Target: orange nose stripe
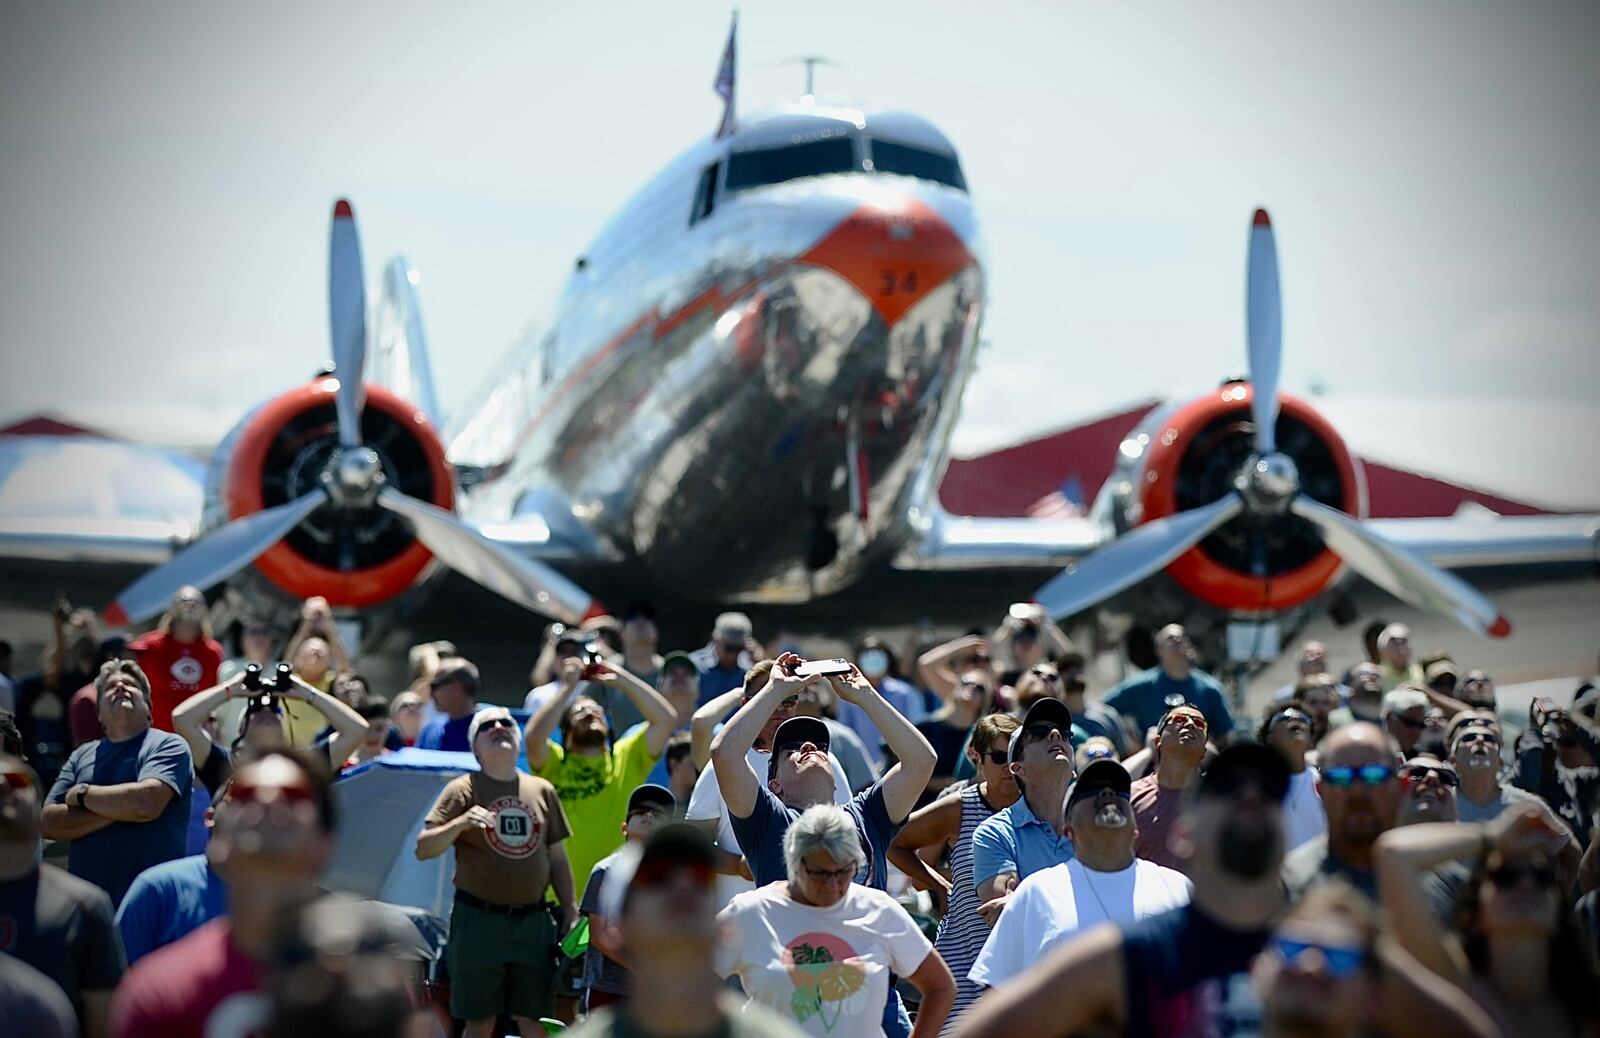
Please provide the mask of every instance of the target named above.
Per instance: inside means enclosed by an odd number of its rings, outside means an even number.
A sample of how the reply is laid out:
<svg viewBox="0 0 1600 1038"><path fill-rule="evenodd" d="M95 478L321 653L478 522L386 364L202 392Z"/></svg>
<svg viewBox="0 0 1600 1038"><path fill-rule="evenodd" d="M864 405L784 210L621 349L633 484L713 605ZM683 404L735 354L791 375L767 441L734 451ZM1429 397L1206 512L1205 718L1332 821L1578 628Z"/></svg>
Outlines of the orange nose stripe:
<svg viewBox="0 0 1600 1038"><path fill-rule="evenodd" d="M856 286L891 327L924 296L974 261L966 246L943 219L925 204L909 199L892 208L865 204L847 217L797 261L830 269Z"/></svg>

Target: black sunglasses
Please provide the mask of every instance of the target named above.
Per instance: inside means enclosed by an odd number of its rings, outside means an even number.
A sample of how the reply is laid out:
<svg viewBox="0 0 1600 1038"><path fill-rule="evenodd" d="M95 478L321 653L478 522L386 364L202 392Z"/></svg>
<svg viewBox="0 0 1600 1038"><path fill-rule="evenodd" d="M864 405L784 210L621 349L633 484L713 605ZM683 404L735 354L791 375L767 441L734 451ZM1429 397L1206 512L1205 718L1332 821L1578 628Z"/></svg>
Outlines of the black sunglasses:
<svg viewBox="0 0 1600 1038"><path fill-rule="evenodd" d="M1456 772L1442 768L1423 766L1407 766L1400 769L1400 778L1404 781L1414 784L1419 783L1430 777L1435 778L1447 787L1454 788L1459 785L1459 777Z"/></svg>
<svg viewBox="0 0 1600 1038"><path fill-rule="evenodd" d="M1009 756L1007 750L989 750L982 754L991 764L1003 766L1009 763Z"/></svg>
<svg viewBox="0 0 1600 1038"><path fill-rule="evenodd" d="M513 718L501 717L497 717L484 721L479 727L480 732L502 727L510 729L516 729L516 723Z"/></svg>
<svg viewBox="0 0 1600 1038"><path fill-rule="evenodd" d="M1491 883L1500 888L1515 887L1523 878L1531 878L1537 887L1552 887L1557 881L1556 869L1549 865L1503 863L1487 873Z"/></svg>
<svg viewBox="0 0 1600 1038"><path fill-rule="evenodd" d="M1026 727L1025 732L1028 738L1035 740L1041 740L1050 737L1051 733L1059 731L1060 726L1050 722L1036 722Z"/></svg>
<svg viewBox="0 0 1600 1038"><path fill-rule="evenodd" d="M1425 719L1423 720L1414 719L1398 714L1394 714L1393 717L1399 722L1406 727L1415 730L1419 730L1425 728L1427 723Z"/></svg>

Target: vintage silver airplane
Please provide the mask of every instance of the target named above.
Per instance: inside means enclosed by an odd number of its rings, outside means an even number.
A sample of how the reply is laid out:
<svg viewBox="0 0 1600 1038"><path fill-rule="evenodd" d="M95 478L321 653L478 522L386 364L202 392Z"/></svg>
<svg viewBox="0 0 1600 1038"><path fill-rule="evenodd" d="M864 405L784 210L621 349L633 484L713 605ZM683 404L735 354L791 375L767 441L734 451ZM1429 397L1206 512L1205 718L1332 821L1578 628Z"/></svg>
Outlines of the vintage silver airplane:
<svg viewBox="0 0 1600 1038"><path fill-rule="evenodd" d="M399 258L386 267L370 334L355 216L344 200L334 208L330 252L331 369L251 410L211 454L199 515L165 512L152 475L139 514L69 515L0 493L0 559L156 563L106 610L117 625L152 618L181 584L228 585L266 609L316 594L370 622L419 596L445 566L537 612L572 623L601 609L586 587L628 588L633 594L705 603L806 603L858 586L874 574L933 572L985 580L1047 579L1035 597L1060 619L1097 606L1163 570L1199 606L1240 619L1303 611L1352 569L1401 598L1488 635L1507 634L1508 622L1488 599L1444 568L1593 560L1600 516L1366 520L1361 464L1312 405L1277 391L1280 347L1276 258L1267 214L1254 216L1248 262L1249 379L1158 410L1122 445L1117 467L1086 517L1001 519L946 515L936 498L963 389L974 367L986 295L977 216L954 146L916 115L801 103L773 109L688 149L630 200L576 263L548 331L513 350L454 428L443 427L409 265Z"/></svg>

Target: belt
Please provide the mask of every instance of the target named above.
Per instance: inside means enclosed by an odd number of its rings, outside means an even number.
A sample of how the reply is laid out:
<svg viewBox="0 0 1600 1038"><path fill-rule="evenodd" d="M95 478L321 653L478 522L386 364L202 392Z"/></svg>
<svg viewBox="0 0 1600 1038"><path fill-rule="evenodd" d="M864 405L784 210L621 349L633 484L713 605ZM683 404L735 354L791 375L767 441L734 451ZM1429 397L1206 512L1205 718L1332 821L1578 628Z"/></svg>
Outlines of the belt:
<svg viewBox="0 0 1600 1038"><path fill-rule="evenodd" d="M455 900L470 907L514 918L527 916L537 912L552 912L552 907L549 902L539 902L523 904L501 904L490 902L458 889L455 895Z"/></svg>

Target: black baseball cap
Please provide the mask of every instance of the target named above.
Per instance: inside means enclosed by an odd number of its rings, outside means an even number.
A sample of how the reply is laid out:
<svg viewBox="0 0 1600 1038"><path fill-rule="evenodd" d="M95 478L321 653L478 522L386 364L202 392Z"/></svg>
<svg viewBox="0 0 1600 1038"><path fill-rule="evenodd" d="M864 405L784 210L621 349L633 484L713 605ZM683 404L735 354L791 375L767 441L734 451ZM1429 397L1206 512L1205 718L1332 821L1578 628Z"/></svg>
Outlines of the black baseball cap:
<svg viewBox="0 0 1600 1038"><path fill-rule="evenodd" d="M1202 774L1197 794L1202 797L1212 795L1229 797L1248 785L1257 785L1265 799L1280 803L1287 793L1290 777L1287 762L1279 752L1259 743L1244 742L1231 745L1216 756Z"/></svg>
<svg viewBox="0 0 1600 1038"><path fill-rule="evenodd" d="M826 725L821 719L804 716L796 716L788 719L780 724L774 735L772 745L775 756L783 747L809 742L826 752L830 747L831 737Z"/></svg>
<svg viewBox="0 0 1600 1038"><path fill-rule="evenodd" d="M1117 759L1099 758L1090 763L1079 775L1067 799L1066 809L1069 813L1078 800L1096 795L1100 790L1108 788L1125 795L1130 792L1132 779L1126 768Z"/></svg>
<svg viewBox="0 0 1600 1038"><path fill-rule="evenodd" d="M1050 723L1060 731L1069 745L1071 744L1072 715L1070 710L1062 700L1051 698L1040 698L1031 704L1025 714L1018 729L1012 734L1008 748L1008 761L1013 763L1017 761L1020 755L1023 740L1030 725L1040 722Z"/></svg>
<svg viewBox="0 0 1600 1038"><path fill-rule="evenodd" d="M630 795L627 807L627 814L632 815L637 811L659 807L670 813L676 810L677 802L673 793L665 787L652 783L645 783L634 789Z"/></svg>

